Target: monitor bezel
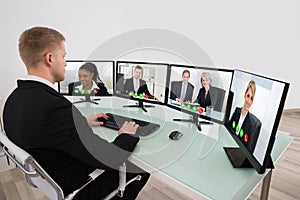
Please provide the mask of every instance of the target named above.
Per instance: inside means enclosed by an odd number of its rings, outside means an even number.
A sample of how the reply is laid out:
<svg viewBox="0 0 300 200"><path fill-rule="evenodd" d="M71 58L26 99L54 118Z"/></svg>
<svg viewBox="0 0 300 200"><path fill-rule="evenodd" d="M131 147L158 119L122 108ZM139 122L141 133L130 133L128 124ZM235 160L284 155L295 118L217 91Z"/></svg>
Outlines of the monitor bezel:
<svg viewBox="0 0 300 200"><path fill-rule="evenodd" d="M152 62L138 61L122 60L118 60L117 62L116 60L115 70L115 74L114 81L115 79L113 91L114 91L114 96L120 97L121 98L130 99L130 100L142 102L154 104L165 105L167 104L166 100L167 90L167 86L169 82L169 76L170 66L168 63L158 62ZM117 83L116 84L119 63L139 64L147 64L152 65L150 64L157 65L165 65L167 68L166 74L165 93L164 97L163 102L159 101L149 100L143 98L143 99L137 97L137 98L124 94L118 93L116 89Z"/></svg>
<svg viewBox="0 0 300 200"><path fill-rule="evenodd" d="M170 79L168 85L166 91L167 89L168 94L166 97L166 106L170 107L171 108L185 113L194 116L199 117L206 120L220 124L224 124L226 117L227 106L225 106L226 111L225 109L223 120L220 120L203 115L199 113L194 112L186 109L183 109L180 107L169 104L168 103L169 96L168 96L170 92L170 82L171 82ZM232 88L231 87L231 86L233 75L234 70L232 69L220 68L204 66L193 65L177 64L170 64L170 71L168 75L169 79L171 75L171 71L173 67L178 67L194 69L208 70L215 71L227 72L231 73L231 79L230 84L228 89ZM227 95L227 101L229 96L229 91Z"/></svg>
<svg viewBox="0 0 300 200"><path fill-rule="evenodd" d="M250 163L256 170L259 174L263 174L268 167L271 158L271 154L275 140L278 129L279 124L283 110L287 95L290 83L286 82L276 79L264 76L249 72L237 69L236 70L235 68L234 73L239 72L245 73L256 76L262 78L269 79L269 80L278 82L284 84L284 86L282 94L277 112L273 126L267 149L263 160L263 164L261 165L252 152L251 154L245 145L239 138L232 130L228 122L231 112L230 114L231 109L228 109L227 110L226 116L228 117L225 121L224 125L239 147ZM230 108L233 106L231 104ZM233 78L232 81L233 83Z"/></svg>
<svg viewBox="0 0 300 200"><path fill-rule="evenodd" d="M76 62L80 62L84 63L89 62L103 62L112 63L113 70L112 79L113 93L109 95L103 95L102 97L108 96L112 96L114 95L115 81L115 75L116 71L115 62L114 60L85 60L77 59L79 60L73 59L69 59L71 60L66 60L66 63ZM61 93L60 88L60 82L63 82L61 81L56 83L58 83L58 92L63 95L68 96L74 96L74 95L67 93ZM86 96L86 94L78 94L75 96ZM89 96L93 96L95 95L91 95ZM66 79L62 80L65 81L65 80ZM67 65L66 67L68 67Z"/></svg>

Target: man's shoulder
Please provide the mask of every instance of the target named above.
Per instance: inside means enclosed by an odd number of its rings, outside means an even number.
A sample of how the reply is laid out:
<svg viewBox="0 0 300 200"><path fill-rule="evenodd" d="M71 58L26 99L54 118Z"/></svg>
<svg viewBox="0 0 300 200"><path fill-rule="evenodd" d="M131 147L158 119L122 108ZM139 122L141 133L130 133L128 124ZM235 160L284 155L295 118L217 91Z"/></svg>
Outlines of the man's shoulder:
<svg viewBox="0 0 300 200"><path fill-rule="evenodd" d="M175 86L182 84L182 81L172 81L171 84L173 85L177 85Z"/></svg>
<svg viewBox="0 0 300 200"><path fill-rule="evenodd" d="M133 77L129 78L124 80L133 80Z"/></svg>
<svg viewBox="0 0 300 200"><path fill-rule="evenodd" d="M57 101L59 99L64 99L64 97L58 93L55 89L45 84L35 81L28 81L18 80L18 87L11 93L10 97L13 98L19 98L19 100L24 101L30 101L34 102L35 101L39 102L43 100L44 102L53 103L53 101ZM48 100L46 101L44 101L44 100Z"/></svg>
<svg viewBox="0 0 300 200"><path fill-rule="evenodd" d="M133 80L133 76L132 78L125 79L125 83L127 83Z"/></svg>
<svg viewBox="0 0 300 200"><path fill-rule="evenodd" d="M194 87L194 85L189 82L188 81L188 85L192 87L193 89Z"/></svg>

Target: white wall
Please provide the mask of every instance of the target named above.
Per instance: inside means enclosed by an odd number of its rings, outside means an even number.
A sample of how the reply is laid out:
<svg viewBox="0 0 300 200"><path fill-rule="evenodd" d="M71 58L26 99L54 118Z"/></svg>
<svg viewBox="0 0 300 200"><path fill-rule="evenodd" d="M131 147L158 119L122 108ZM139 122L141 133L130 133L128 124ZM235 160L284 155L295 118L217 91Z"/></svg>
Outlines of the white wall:
<svg viewBox="0 0 300 200"><path fill-rule="evenodd" d="M16 79L26 73L25 68L18 56L17 46L19 36L26 28L37 25L44 25L52 27L62 32L67 38L66 46L68 52L67 59L85 59L102 43L114 36L127 31L147 27L156 27L175 31L186 36L200 45L205 50L216 66L237 68L275 78L290 82L291 86L285 108L300 108L299 100L300 82L299 75L295 72L300 63L299 55L300 51L300 1L296 0L276 1L264 1L254 0L245 2L236 0L218 1L181 1L165 0L139 1L141 0L125 1L119 0L101 1L97 0L75 1L71 0L67 1L55 0L48 1L28 0L23 0L0 1L0 21L1 29L0 46L1 64L0 95L5 99L15 86ZM203 63L194 63L198 66Z"/></svg>

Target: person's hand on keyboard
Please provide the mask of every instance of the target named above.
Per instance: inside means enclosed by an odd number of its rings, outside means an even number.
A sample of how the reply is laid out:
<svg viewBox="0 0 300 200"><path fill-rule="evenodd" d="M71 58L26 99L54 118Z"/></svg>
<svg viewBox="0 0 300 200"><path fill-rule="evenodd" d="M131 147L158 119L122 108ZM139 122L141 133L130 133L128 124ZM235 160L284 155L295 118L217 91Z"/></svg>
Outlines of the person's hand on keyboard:
<svg viewBox="0 0 300 200"><path fill-rule="evenodd" d="M125 121L121 128L119 129L118 133L119 135L123 133L135 134L137 129L139 126L139 125L132 121L128 122L129 121Z"/></svg>
<svg viewBox="0 0 300 200"><path fill-rule="evenodd" d="M108 116L106 114L102 113L96 113L98 114L94 114L88 117L87 116L87 121L90 127L91 126L103 125L103 122L98 119L101 118L104 120L107 120L108 118Z"/></svg>

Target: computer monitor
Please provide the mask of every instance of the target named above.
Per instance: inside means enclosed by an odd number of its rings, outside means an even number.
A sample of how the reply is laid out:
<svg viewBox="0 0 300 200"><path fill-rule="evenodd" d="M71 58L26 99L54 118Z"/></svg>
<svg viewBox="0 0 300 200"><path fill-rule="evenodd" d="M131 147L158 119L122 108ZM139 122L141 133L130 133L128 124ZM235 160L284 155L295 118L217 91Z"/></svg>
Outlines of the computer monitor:
<svg viewBox="0 0 300 200"><path fill-rule="evenodd" d="M198 129L202 130L199 123L198 125L198 117L218 123L223 123L225 118L225 114L228 96L233 74L233 70L227 69L193 66L170 64L170 79L168 89L167 105L178 110L191 114L193 118L192 122L197 123ZM173 119L177 121L189 121L191 120Z"/></svg>
<svg viewBox="0 0 300 200"><path fill-rule="evenodd" d="M168 64L160 63L141 62L131 61L117 61L116 68L116 85L114 93L117 96L125 98L129 98L133 100L138 101L138 105L124 105L124 107L140 107L147 112L146 107L153 107L153 105L144 105L143 102L147 102L153 104L165 104L166 88L167 78L169 66Z"/></svg>
<svg viewBox="0 0 300 200"><path fill-rule="evenodd" d="M271 158L271 153L280 119L283 109L289 86L289 83L284 82L235 69L231 87L232 105L228 112L225 124L226 127L239 146L238 148L232 148L224 147L225 150L234 167L254 167L258 173L264 173L265 169L274 167Z"/></svg>
<svg viewBox="0 0 300 200"><path fill-rule="evenodd" d="M110 96L113 94L114 72L114 61L98 60L67 60L67 64L64 81L59 82L59 92L65 95L80 96L84 97L84 99L80 101L73 103L86 102L92 102L97 104L96 100L100 100L95 98L92 101L91 96Z"/></svg>

